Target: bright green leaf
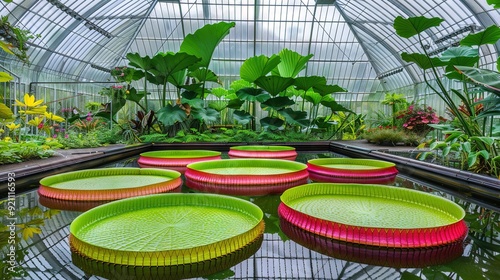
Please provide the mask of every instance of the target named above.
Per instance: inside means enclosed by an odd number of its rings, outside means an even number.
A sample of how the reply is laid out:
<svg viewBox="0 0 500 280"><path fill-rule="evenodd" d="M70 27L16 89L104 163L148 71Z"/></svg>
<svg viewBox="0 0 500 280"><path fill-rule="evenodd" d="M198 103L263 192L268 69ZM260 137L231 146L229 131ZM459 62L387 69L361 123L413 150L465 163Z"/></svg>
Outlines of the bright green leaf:
<svg viewBox="0 0 500 280"><path fill-rule="evenodd" d="M401 55L402 59L407 62L412 62L418 65L421 69L425 70L430 69L434 67L446 66L447 64L448 63L442 61L438 58L437 57L433 57L431 58L423 54L417 53L415 53L409 54L405 52L404 51Z"/></svg>
<svg viewBox="0 0 500 280"><path fill-rule="evenodd" d="M42 232L40 228L36 227L24 227L22 230L22 236L23 240L27 240L33 238L33 237L35 234L39 234Z"/></svg>
<svg viewBox="0 0 500 280"><path fill-rule="evenodd" d="M264 102L270 98L271 98L269 94L268 93L263 91L262 89L258 88L248 87L250 88L243 88L237 91L236 94L240 100L249 101L255 101Z"/></svg>
<svg viewBox="0 0 500 280"><path fill-rule="evenodd" d="M233 117L237 123L244 125L249 123L253 118L253 116L244 111L239 110L235 110L233 113Z"/></svg>
<svg viewBox="0 0 500 280"><path fill-rule="evenodd" d="M5 72L0 72L0 82L6 82L10 81L14 79L11 75Z"/></svg>
<svg viewBox="0 0 500 280"><path fill-rule="evenodd" d="M252 83L259 78L266 75L280 63L281 59L278 55L273 55L270 57L262 55L259 56L252 57L244 61L244 62L240 68L240 77L244 80L248 82Z"/></svg>
<svg viewBox="0 0 500 280"><path fill-rule="evenodd" d="M279 110L279 113L283 116L284 116L287 122L288 123L293 125L306 126L310 123L307 119L307 112L303 111L295 111L290 108L286 108L286 109Z"/></svg>
<svg viewBox="0 0 500 280"><path fill-rule="evenodd" d="M294 80L293 78L286 78L278 76L264 76L266 77L261 77L256 80L255 81L256 86L257 85L266 91L273 96L275 96L284 91L290 86L293 84Z"/></svg>
<svg viewBox="0 0 500 280"><path fill-rule="evenodd" d="M158 120L166 126L171 126L178 122L181 122L187 119L187 117L186 113L183 109L178 106L172 106L171 104L167 104L165 107L158 110L157 114Z"/></svg>
<svg viewBox="0 0 500 280"><path fill-rule="evenodd" d="M486 44L495 44L500 38L500 28L496 25L492 25L480 32L470 34L461 40L460 43L463 46L478 46Z"/></svg>
<svg viewBox="0 0 500 280"><path fill-rule="evenodd" d="M13 113L11 109L4 104L2 103L0 103L0 119L12 119L13 115Z"/></svg>
<svg viewBox="0 0 500 280"><path fill-rule="evenodd" d="M279 54L281 61L276 67L273 71L273 75L284 77L293 78L297 76L299 72L301 72L305 67L307 63L313 56L312 54L306 55L308 56L303 56L296 52L285 48L285 49L281 50Z"/></svg>
<svg viewBox="0 0 500 280"><path fill-rule="evenodd" d="M423 16L413 17L406 19L400 16L398 16L394 21L393 25L395 29L397 34L401 37L405 38L409 38L422 32L432 27L439 26L444 20L440 18L436 17L432 18L427 18Z"/></svg>

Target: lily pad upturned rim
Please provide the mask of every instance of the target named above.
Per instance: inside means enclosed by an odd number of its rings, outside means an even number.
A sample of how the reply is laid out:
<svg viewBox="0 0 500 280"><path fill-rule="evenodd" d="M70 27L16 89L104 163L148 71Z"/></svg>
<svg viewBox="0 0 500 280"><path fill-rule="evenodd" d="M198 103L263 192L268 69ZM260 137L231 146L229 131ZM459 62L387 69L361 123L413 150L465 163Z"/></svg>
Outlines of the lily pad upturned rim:
<svg viewBox="0 0 500 280"><path fill-rule="evenodd" d="M143 157L158 158L165 159L188 158L194 158L215 157L220 156L222 152L207 150L159 150L157 151L151 151L142 153L139 155Z"/></svg>
<svg viewBox="0 0 500 280"><path fill-rule="evenodd" d="M308 160L308 164L319 166L330 169L339 170L352 170L348 168L335 167L325 166L326 165L338 164L358 166L367 166L374 167L374 169L381 169L395 167L395 163L380 160L370 159L348 158L320 158L316 159L312 159Z"/></svg>
<svg viewBox="0 0 500 280"><path fill-rule="evenodd" d="M80 215L70 224L70 246L73 252L85 257L107 263L136 266L170 266L181 265L218 258L236 251L253 242L263 235L264 227L262 210L256 205L246 200L235 197L216 194L196 193L170 193L166 194L157 194L123 199L98 206ZM181 248L166 250L141 251L121 249L105 248L80 239L80 232L99 223L108 223L113 219L123 214L129 216L136 214L137 218L146 214L144 210L163 208L167 209L169 207L196 207L201 208L208 213L216 214L221 209L245 216L245 220L252 221L247 224L247 228L242 229L240 234L225 237L218 241L200 246ZM217 230L220 224L213 225L206 224L202 227ZM134 240L124 240L129 248L134 248ZM193 226L198 230L200 225L186 224L185 220L181 219L182 225ZM232 221L220 221L225 224ZM145 228L140 228L146 235ZM176 237L181 240L183 235ZM141 234L141 239L146 236ZM133 220L130 225L123 226L132 226Z"/></svg>
<svg viewBox="0 0 500 280"><path fill-rule="evenodd" d="M280 196L281 202L278 210L280 217L301 228L326 237L349 242L386 247L431 247L463 240L467 233L467 227L464 221L465 212L460 206L449 200L435 195L415 190L383 185L369 184L323 183L312 183L299 186L287 190ZM338 219L324 218L324 213L329 213L327 209L331 203L327 201L328 196L337 196L341 197L352 196L354 201L354 197L362 197L386 200L384 208L379 215L400 215L405 218L404 213L395 213L390 208L391 200L397 204L404 203L410 203L417 207L433 210L428 213L439 212L447 216L447 221L438 220L439 225L435 225L416 227L408 227L366 226L354 223L342 223ZM322 213L311 213L316 210L307 209L306 213L294 208L294 201L301 201L308 197L312 199L319 198L315 205L322 204ZM349 211L350 207L346 206L345 215L359 215L353 219L360 218L359 214Z"/></svg>
<svg viewBox="0 0 500 280"><path fill-rule="evenodd" d="M289 151L293 151L297 150L295 148L290 146L274 145L243 145L241 146L234 146L230 147L230 150L249 151L260 152L258 151L266 152L270 152Z"/></svg>
<svg viewBox="0 0 500 280"><path fill-rule="evenodd" d="M110 168L89 169L62 173L46 177L40 180L40 185L38 191L40 195L55 199L63 200L86 201L103 201L120 199L133 196L172 191L182 185L181 173L173 170L168 170L153 168L120 167ZM119 175L144 176L150 176L165 177L164 181L153 183L145 183L134 187L120 188L120 186L110 185L105 183L106 176L121 176ZM102 178L103 184L102 188L96 189L73 189L54 186L56 184L83 179L92 178Z"/></svg>

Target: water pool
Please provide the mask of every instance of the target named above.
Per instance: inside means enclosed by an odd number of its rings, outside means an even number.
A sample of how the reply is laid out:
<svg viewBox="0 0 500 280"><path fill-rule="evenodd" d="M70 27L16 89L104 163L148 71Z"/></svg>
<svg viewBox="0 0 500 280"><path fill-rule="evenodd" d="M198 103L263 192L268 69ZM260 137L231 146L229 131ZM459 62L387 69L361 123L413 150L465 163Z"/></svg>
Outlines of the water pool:
<svg viewBox="0 0 500 280"><path fill-rule="evenodd" d="M457 248L435 250L431 251L377 250L360 246L351 246L338 242L314 239L308 236L297 234L293 241L287 237L280 228L276 211L279 200L279 195L272 195L246 198L262 208L265 213L266 231L262 245L257 253L228 270L214 276L213 278L242 279L449 279L500 279L500 251L499 222L500 210L497 205L468 200L466 196L445 190L441 187L422 182L399 174L394 186L420 190L450 199L463 207L467 213L466 220L470 229L464 245L459 248L461 254L451 261L446 257L457 253ZM71 262L71 255L68 244L69 224L81 213L74 211L48 212L41 234L35 236L28 242L21 242L25 255L20 264L28 275L21 279L104 279L97 276L87 275ZM39 205L37 194L34 190L15 195L19 213L38 207L46 211L45 207ZM327 157L338 157L339 155L331 153L302 152L296 160L304 163L310 158ZM122 166L137 167L136 157L121 161L102 167L115 167ZM4 215L3 220L4 225L9 224ZM191 192L188 188L183 188L183 192ZM445 263L434 264L441 261Z"/></svg>

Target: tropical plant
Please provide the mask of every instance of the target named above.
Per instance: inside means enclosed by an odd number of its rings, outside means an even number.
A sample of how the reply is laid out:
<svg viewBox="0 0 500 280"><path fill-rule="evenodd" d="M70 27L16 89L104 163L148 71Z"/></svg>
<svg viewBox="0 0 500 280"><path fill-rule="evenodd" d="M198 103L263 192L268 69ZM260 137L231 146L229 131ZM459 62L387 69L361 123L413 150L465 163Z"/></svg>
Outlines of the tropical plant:
<svg viewBox="0 0 500 280"><path fill-rule="evenodd" d="M414 104L412 103L408 108L394 113L394 118L397 119L402 120L402 128L423 137L434 128L428 124L437 124L446 120L438 116L433 108L429 106Z"/></svg>
<svg viewBox="0 0 500 280"><path fill-rule="evenodd" d="M381 103L385 105L389 105L391 108L392 123L391 124L393 127L397 127L396 121L397 117L396 116L396 112L397 112L404 109L408 106L408 103L406 99L403 94L391 93L386 93L384 99Z"/></svg>
<svg viewBox="0 0 500 280"><path fill-rule="evenodd" d="M500 28L496 26L491 26L480 32L474 34L470 34L460 41L460 47L452 47L443 52L440 57L431 57L420 34L430 28L439 26L444 19L438 18L428 18L419 16L407 18L397 17L394 22L394 27L398 35L404 38L416 36L423 53L402 53L401 58L406 62L414 63L422 69L425 83L433 92L443 100L454 118L453 129L455 137L448 137L444 142L433 144L432 148L442 148L442 156L448 155L450 151L456 149L457 145L464 148L460 154L463 160L469 163L466 168L472 171L478 171L498 177L498 163L500 159L498 143L498 138L487 136L488 130L486 118L491 118L491 124L500 111L500 89L494 86L498 79L498 73L494 74L492 71L476 68L479 61L479 46L487 44L495 44L500 38ZM475 111L478 91L470 90L467 85L471 83L482 88L482 93L486 93L485 101L479 101L486 107L479 113ZM444 85L441 72L446 78L461 81L462 89L449 89ZM430 82L428 75L431 75L434 84ZM461 143L451 143L454 139ZM438 125L433 128L442 129ZM429 153L424 153L422 159Z"/></svg>
<svg viewBox="0 0 500 280"><path fill-rule="evenodd" d="M46 220L51 218L59 213L59 210L49 209L44 210L37 206L29 208L11 209L12 202L17 206L17 202L9 199L0 201L0 211L4 220L0 229L0 263L1 279L25 279L28 275L26 268L16 265L23 262L27 255L27 251L22 244L31 243L36 236L42 233L42 228Z"/></svg>

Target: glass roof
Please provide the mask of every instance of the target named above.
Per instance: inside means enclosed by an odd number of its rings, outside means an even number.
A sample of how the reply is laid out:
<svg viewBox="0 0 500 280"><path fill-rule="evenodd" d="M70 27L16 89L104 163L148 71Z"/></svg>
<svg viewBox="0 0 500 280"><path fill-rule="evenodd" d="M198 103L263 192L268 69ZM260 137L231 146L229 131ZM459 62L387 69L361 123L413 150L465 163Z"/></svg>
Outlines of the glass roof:
<svg viewBox="0 0 500 280"><path fill-rule="evenodd" d="M104 70L128 64L125 59L126 53L137 52L141 55L154 55L158 52L172 51L177 52L184 37L205 25L222 21L235 22L235 26L217 48L210 66L226 87L233 81L239 79L239 68L245 59L262 54L269 56L287 48L304 55L310 54L314 55L301 75L314 75L325 76L329 83L341 85L350 92L360 94L398 89L421 82L421 72L415 66L402 61L400 52L420 52L415 39L402 39L394 32L393 21L397 16L408 17L413 16L440 17L445 20L440 27L430 29L423 36L428 50L438 52L465 36L467 31L456 36L446 36L471 25L476 32L500 21L499 11L486 4L486 0L436 0L414 1L378 0L242 0L236 1L222 0L173 0L153 1L119 0L105 1L47 0L15 0L10 3L0 2L2 16L8 15L11 23L41 36L32 41L29 53L33 69L58 73L79 81L105 81L111 79L110 73ZM498 45L482 47L482 67L494 67L495 57L487 54L497 54Z"/></svg>

